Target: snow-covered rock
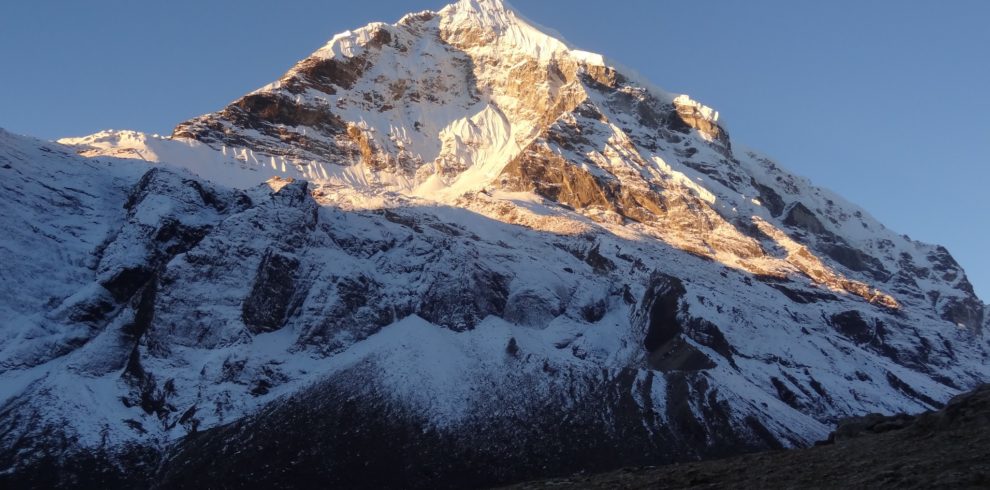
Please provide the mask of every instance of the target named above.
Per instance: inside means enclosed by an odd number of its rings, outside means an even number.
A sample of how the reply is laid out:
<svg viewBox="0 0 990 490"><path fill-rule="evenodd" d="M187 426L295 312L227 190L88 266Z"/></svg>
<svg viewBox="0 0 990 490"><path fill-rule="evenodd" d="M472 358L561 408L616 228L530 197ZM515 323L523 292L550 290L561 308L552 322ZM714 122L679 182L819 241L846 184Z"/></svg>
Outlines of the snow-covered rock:
<svg viewBox="0 0 990 490"><path fill-rule="evenodd" d="M763 448L805 445L824 437L838 418L870 412L920 411L988 378L985 307L948 251L892 233L862 210L730 140L715 111L685 96L670 95L600 56L577 50L495 0L462 0L437 12L422 12L340 34L277 80L220 110L180 124L168 139L120 130L50 144L0 131L0 220L5 231L0 307L0 469L11 481L50 485L85 482L129 486L154 478L165 486L200 481L286 484L289 477L270 468L306 467L323 484L479 485L574 471L708 457Z"/></svg>

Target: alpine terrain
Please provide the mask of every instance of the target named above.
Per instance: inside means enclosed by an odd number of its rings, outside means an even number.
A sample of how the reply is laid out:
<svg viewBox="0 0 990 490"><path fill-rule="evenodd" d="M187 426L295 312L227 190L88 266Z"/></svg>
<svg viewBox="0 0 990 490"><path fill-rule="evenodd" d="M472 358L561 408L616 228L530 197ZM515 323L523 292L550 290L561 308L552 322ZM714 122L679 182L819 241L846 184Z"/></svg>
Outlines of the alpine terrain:
<svg viewBox="0 0 990 490"><path fill-rule="evenodd" d="M923 412L989 379L986 308L946 248L916 242L887 229L864 211L731 139L716 111L684 95L670 94L596 54L579 51L496 0L461 0L440 10L409 14L394 24L376 23L338 35L275 81L212 113L179 123L170 137L115 130L52 143L0 132L0 483L11 487L471 487L808 445L826 438L840 418L871 413Z"/></svg>

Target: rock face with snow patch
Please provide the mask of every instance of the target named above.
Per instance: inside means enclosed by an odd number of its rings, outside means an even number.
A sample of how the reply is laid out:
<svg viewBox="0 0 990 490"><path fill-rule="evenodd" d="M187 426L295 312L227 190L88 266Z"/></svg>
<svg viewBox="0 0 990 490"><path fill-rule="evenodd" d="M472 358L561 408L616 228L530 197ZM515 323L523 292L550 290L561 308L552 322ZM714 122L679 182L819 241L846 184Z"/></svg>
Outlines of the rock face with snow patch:
<svg viewBox="0 0 990 490"><path fill-rule="evenodd" d="M1 218L7 236L0 299L0 477L13 484L129 486L152 482L168 487L197 482L419 486L492 484L590 469L697 459L760 449L807 445L826 436L835 420L854 414L925 410L988 378L985 307L948 251L894 234L853 205L782 170L776 163L732 144L715 111L685 96L674 96L548 34L495 0L463 0L436 12L412 13L393 25L377 23L338 36L276 81L219 111L180 124L170 138L111 131L52 145L0 132Z"/></svg>

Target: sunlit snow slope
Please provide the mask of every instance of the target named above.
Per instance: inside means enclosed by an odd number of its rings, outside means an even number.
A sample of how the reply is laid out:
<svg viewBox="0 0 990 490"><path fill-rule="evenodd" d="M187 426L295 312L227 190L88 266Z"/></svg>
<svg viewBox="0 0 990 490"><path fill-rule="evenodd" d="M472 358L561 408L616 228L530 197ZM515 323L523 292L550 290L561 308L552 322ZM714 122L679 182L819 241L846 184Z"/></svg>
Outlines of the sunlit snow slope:
<svg viewBox="0 0 990 490"><path fill-rule="evenodd" d="M106 485L221 483L290 484L292 475L266 467L311 467L307 481L352 486L484 485L581 470L676 461L814 442L841 416L871 412L921 411L987 378L984 306L947 250L894 234L862 210L732 141L713 110L687 97L668 94L598 55L576 50L495 0L463 0L436 12L411 13L393 25L378 23L341 34L272 83L215 112L179 124L169 138L115 130L52 144L0 132L0 222L6 231L0 302L0 471L13 481L68 485L98 467Z"/></svg>

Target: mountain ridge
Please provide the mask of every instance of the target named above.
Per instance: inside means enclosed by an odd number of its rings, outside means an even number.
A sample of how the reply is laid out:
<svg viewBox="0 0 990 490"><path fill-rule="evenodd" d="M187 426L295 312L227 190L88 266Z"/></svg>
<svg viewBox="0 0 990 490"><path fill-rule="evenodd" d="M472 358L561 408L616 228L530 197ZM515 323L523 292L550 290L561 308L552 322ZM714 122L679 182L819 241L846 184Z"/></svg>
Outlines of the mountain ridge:
<svg viewBox="0 0 990 490"><path fill-rule="evenodd" d="M581 465L613 466L690 460L769 448L803 446L823 438L834 421L851 414L927 410L987 378L984 306L947 250L893 234L860 209L730 140L715 111L685 97L668 94L529 25L496 0L463 0L436 12L412 13L393 25L377 23L337 36L278 80L213 113L179 124L170 139L123 131L62 140L66 146L0 133L0 153L10 198L0 203L13 259L5 281L0 359L0 467L25 481L59 467L63 485L92 476L78 458L105 457L106 476L129 466L160 486L179 485L198 475L286 483L264 464L307 465L313 482L420 486L496 484L571 472ZM375 444L401 433L389 456L374 460ZM421 470L445 450L458 457ZM329 455L354 463L335 466Z"/></svg>

